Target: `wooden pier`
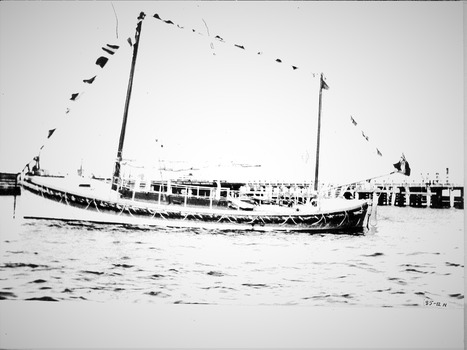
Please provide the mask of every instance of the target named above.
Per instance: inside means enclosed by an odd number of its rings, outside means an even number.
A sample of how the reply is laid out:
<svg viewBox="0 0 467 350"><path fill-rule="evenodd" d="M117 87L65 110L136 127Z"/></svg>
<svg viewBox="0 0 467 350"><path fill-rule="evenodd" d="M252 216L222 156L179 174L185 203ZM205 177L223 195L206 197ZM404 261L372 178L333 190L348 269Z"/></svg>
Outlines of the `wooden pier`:
<svg viewBox="0 0 467 350"><path fill-rule="evenodd" d="M20 187L18 183L18 175L20 174L14 173L0 173L0 195L20 195Z"/></svg>
<svg viewBox="0 0 467 350"><path fill-rule="evenodd" d="M448 183L441 183L437 181L424 183L359 183L333 189L327 193L328 197L340 196L349 199L372 199L375 194L379 205L385 206L389 205L401 207L438 208L451 208L464 209L464 186ZM269 199L287 197L290 201L301 203L310 196L313 189L311 183L249 183L247 185L249 194L254 194L264 197L272 197ZM20 195L21 191L18 182L18 174L14 173L0 173L0 195ZM235 191L241 184L235 183ZM222 187L230 187L226 184L222 184Z"/></svg>
<svg viewBox="0 0 467 350"><path fill-rule="evenodd" d="M349 199L377 199L378 205L387 206L428 208L449 208L464 209L464 186L455 184L435 182L430 181L426 183L372 183L364 182L343 186L323 185L320 190L321 192L320 196L327 198L343 197ZM251 182L246 184L247 189L246 191L247 195L262 199L280 203L281 199L289 203L300 204L307 203L309 199L314 196L314 190L312 182L294 183L277 182L273 183L257 182Z"/></svg>
<svg viewBox="0 0 467 350"><path fill-rule="evenodd" d="M402 207L411 206L409 207L432 208L451 208L464 209L464 187L459 185L449 184L442 184L436 183L434 184L374 184L370 186L360 185L349 187L344 193L344 197L348 198L365 199L372 198L374 193L378 196L378 205L390 205Z"/></svg>

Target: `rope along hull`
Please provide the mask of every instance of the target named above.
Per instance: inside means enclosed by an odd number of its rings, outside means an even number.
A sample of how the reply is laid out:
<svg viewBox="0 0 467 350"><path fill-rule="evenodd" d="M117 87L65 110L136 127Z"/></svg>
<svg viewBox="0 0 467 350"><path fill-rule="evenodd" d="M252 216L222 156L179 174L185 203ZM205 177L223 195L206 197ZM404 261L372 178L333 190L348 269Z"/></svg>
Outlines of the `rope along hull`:
<svg viewBox="0 0 467 350"><path fill-rule="evenodd" d="M24 195L22 199L24 209L22 214L23 218L48 219L131 225L171 227L187 227L229 230L280 231L326 232L339 233L354 233L363 232L368 221L369 206L367 202L360 202L357 206L340 210L326 211L310 213L295 212L287 208L286 213L276 213L221 209L211 210L207 208L179 207L171 205L159 205L134 201L117 199L113 200L84 195L35 182L33 178L27 178L23 183Z"/></svg>

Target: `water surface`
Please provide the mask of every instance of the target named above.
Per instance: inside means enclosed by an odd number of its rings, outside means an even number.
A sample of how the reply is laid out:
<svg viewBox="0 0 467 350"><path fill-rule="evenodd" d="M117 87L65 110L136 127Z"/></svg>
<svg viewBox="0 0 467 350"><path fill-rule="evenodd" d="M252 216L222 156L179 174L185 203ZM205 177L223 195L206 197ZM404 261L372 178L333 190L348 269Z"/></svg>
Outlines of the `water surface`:
<svg viewBox="0 0 467 350"><path fill-rule="evenodd" d="M58 301L77 300L98 302L117 301L141 303L239 305L361 306L384 307L427 306L428 301L440 302L442 307L457 308L463 306L464 290L463 211L454 209L434 209L378 207L378 224L365 235L335 235L331 234L226 232L219 231L176 229L147 229L91 224L69 224L58 221L13 219L13 197L0 197L0 300Z"/></svg>

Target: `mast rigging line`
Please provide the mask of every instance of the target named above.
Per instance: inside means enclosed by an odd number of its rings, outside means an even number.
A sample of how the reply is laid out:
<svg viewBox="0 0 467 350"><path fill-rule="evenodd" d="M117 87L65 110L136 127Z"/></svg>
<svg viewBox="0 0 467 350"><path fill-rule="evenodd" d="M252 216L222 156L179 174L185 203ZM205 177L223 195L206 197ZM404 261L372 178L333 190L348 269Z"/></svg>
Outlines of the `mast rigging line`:
<svg viewBox="0 0 467 350"><path fill-rule="evenodd" d="M397 171L391 171L391 172L380 175L365 179L360 180L345 184L332 186L323 189L327 192L336 189L343 188L347 189L349 186L353 186L364 182L369 182L372 180L379 178L388 176L399 172Z"/></svg>
<svg viewBox="0 0 467 350"><path fill-rule="evenodd" d="M210 36L209 29L205 20L202 18L203 21L206 27L207 33L209 38ZM215 55L214 49L215 51L214 45L212 41L212 39L210 45L210 46L213 51L213 55Z"/></svg>
<svg viewBox="0 0 467 350"><path fill-rule="evenodd" d="M114 7L113 2L110 2L111 5L115 16L116 22L116 37L118 40L118 17L116 13L116 11Z"/></svg>

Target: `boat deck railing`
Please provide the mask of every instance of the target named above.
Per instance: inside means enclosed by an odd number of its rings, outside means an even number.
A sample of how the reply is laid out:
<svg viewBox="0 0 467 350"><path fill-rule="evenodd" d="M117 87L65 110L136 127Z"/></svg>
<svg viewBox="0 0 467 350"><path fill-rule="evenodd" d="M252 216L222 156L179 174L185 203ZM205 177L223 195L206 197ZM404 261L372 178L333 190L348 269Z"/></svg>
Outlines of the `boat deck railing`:
<svg viewBox="0 0 467 350"><path fill-rule="evenodd" d="M233 200L237 199L257 204L265 203L270 204L289 205L289 206L309 203L317 200L317 195L311 186L253 186L245 184L236 190L226 187L221 187L220 183L216 185L208 186L185 184L170 181L147 181L136 179L124 179L119 184L122 189L128 193L132 193L132 198L135 199L135 195L142 192L151 195L151 193L159 204L164 196L171 196L180 198L186 206L190 199L201 199L210 200L210 205L212 205L212 201Z"/></svg>
<svg viewBox="0 0 467 350"><path fill-rule="evenodd" d="M216 191L222 197L239 197L239 191L235 191L228 188L220 188L209 186L195 185L181 184L169 181L148 181L126 180L122 180L121 187L127 190L134 191L140 191L158 193L164 194L185 195L197 197L216 197Z"/></svg>

